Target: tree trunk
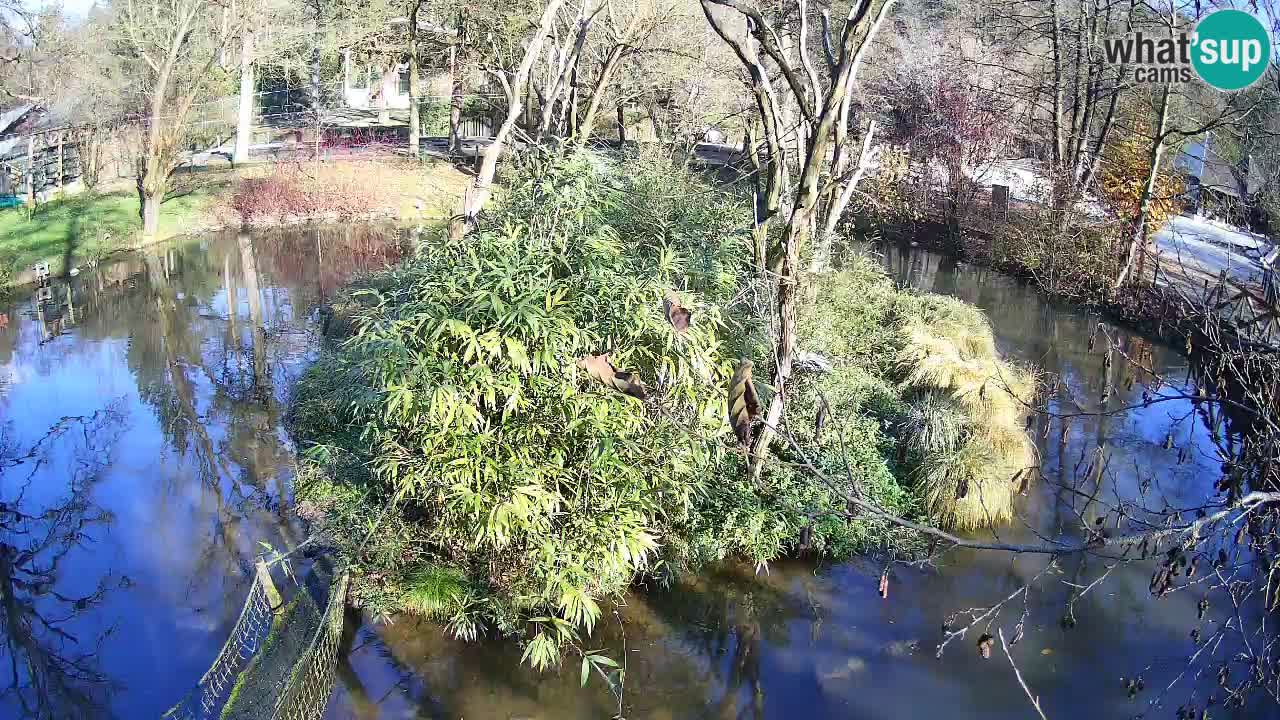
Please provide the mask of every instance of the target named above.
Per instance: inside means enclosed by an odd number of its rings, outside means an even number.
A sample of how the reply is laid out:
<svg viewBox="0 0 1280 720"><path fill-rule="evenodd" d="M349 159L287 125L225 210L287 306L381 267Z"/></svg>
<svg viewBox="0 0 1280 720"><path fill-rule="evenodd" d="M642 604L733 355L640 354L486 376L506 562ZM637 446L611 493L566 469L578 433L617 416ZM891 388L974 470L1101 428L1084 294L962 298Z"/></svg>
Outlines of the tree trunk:
<svg viewBox="0 0 1280 720"><path fill-rule="evenodd" d="M560 58L554 70L543 105L536 137L540 140L551 131L552 120L556 117L555 109L557 101L563 96L564 100L559 114L562 123L576 83L578 63L595 15L591 8L593 0L586 0L580 8L576 22L572 48L568 52L560 51Z"/></svg>
<svg viewBox="0 0 1280 720"><path fill-rule="evenodd" d="M618 138L620 144L624 144L627 142L626 131L626 121L624 103L618 103L616 110L616 115L618 126Z"/></svg>
<svg viewBox="0 0 1280 720"><path fill-rule="evenodd" d="M1147 218L1149 214L1164 148L1164 142L1167 129L1170 106L1171 86L1166 83L1158 114L1157 125L1149 155L1148 170L1138 209L1131 226L1131 235L1126 257L1113 289L1117 291L1130 279L1130 275L1144 252L1147 241Z"/></svg>
<svg viewBox="0 0 1280 720"><path fill-rule="evenodd" d="M774 353L775 365L771 381L774 393L770 401L764 426L750 448L749 476L758 484L773 440L781 423L796 349L800 249L808 242L814 230L818 204L822 194L820 179L845 93L859 65L863 50L872 42L876 30L892 5L894 0L882 0L875 9L874 18L864 34L857 31L876 2L863 3L855 16L850 18L841 39L840 62L832 71L831 86L821 104L821 111L805 136L809 142L801 163L801 172L795 198L783 236L777 298L778 334Z"/></svg>
<svg viewBox="0 0 1280 720"><path fill-rule="evenodd" d="M268 386L269 380L267 372L265 323L255 250L252 238L248 233L240 232L237 238L247 300L249 306L252 338L253 372L255 388L260 392Z"/></svg>
<svg viewBox="0 0 1280 720"><path fill-rule="evenodd" d="M753 254L754 266L758 273L763 273L767 264L767 221L761 221L767 211L766 200L767 193L765 171L758 152L758 144L755 136L754 123L748 123L744 135L744 151L752 167L753 187Z"/></svg>
<svg viewBox="0 0 1280 720"><path fill-rule="evenodd" d="M662 121L658 113L658 106L656 101L651 101L647 103L645 108L653 129L654 137L658 142L663 142L669 139L669 135L666 126Z"/></svg>
<svg viewBox="0 0 1280 720"><path fill-rule="evenodd" d="M494 139L485 152L475 179L464 195L461 213L451 220L449 236L451 241L460 241L475 228L477 219L492 193L492 182L495 175L498 161L504 149L506 141L522 114L524 91L534 63L539 56L544 41L564 0L548 0L538 26L526 45L523 58L508 88L508 108L505 120L495 134Z"/></svg>
<svg viewBox="0 0 1280 720"><path fill-rule="evenodd" d="M575 138L579 145L584 144L592 133L596 117L605 92L619 63L623 56L625 46L619 43L611 49L590 97L587 109L581 121L575 129Z"/></svg>
<svg viewBox="0 0 1280 720"><path fill-rule="evenodd" d="M451 81L451 90L449 124L449 152L454 155L459 154L461 147L461 117L463 105L463 84L460 69L458 64L456 46L451 46L449 54L449 70Z"/></svg>
<svg viewBox="0 0 1280 720"><path fill-rule="evenodd" d="M320 48L321 26L318 14L314 31L315 43L312 49L310 67L310 94L315 121L318 126L321 122L322 104L321 89L321 52Z"/></svg>
<svg viewBox="0 0 1280 720"><path fill-rule="evenodd" d="M252 125L255 88L255 69L253 64L254 36L252 32L246 32L242 42L239 102L235 145L233 155L233 163L238 165L247 161L252 134Z"/></svg>
<svg viewBox="0 0 1280 720"><path fill-rule="evenodd" d="M764 140L768 151L768 157L761 160L754 142L749 152L756 174L757 187L753 223L753 242L757 267L762 274L767 270L781 272L780 257L776 263L769 263L768 233L771 221L780 211L782 189L786 182L786 153L783 138L783 126L779 113L779 104L773 90L768 71L760 62L758 53L751 47L752 39L749 35L742 39L727 31L713 15L710 6L716 0L702 0L701 7L711 28L733 51L748 73L757 110L762 123Z"/></svg>
<svg viewBox="0 0 1280 720"><path fill-rule="evenodd" d="M421 157L420 143L421 139L421 130L419 108L420 85L417 34L417 19L421 2L416 2L412 7L409 18L409 57L408 61L409 83L409 116L408 120L409 128L409 156L416 159Z"/></svg>
<svg viewBox="0 0 1280 720"><path fill-rule="evenodd" d="M144 193L141 198L141 217L143 225L143 236L150 238L155 237L158 231L159 214L161 202L159 197L153 195L149 195Z"/></svg>
<svg viewBox="0 0 1280 720"><path fill-rule="evenodd" d="M872 144L876 127L875 121L869 121L855 168L851 177L845 181L843 187L837 181L833 190L837 193L834 200L830 206L821 235L818 239L818 247L814 250L810 271L815 274L825 272L830 260L832 240L837 226L857 186L861 181L874 158Z"/></svg>
<svg viewBox="0 0 1280 720"><path fill-rule="evenodd" d="M378 95L378 124L384 126L390 124L389 99L389 90L392 80L390 79L393 73L396 73L396 64L391 64L380 73Z"/></svg>

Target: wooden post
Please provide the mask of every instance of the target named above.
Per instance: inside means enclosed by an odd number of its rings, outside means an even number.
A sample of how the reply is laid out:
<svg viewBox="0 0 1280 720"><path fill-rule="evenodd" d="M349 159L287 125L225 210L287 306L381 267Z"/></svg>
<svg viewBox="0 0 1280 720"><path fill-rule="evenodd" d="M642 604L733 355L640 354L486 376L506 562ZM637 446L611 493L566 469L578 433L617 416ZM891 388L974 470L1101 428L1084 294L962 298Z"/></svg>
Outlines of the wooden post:
<svg viewBox="0 0 1280 720"><path fill-rule="evenodd" d="M993 219L1003 220L1007 215L1010 203L1009 198L1009 187L1002 185L995 185L991 186L992 194L991 206Z"/></svg>
<svg viewBox="0 0 1280 720"><path fill-rule="evenodd" d="M35 151L35 140L34 136L29 136L28 140L27 157L28 197L29 202L34 205L36 196L35 181L35 167L34 163Z"/></svg>
<svg viewBox="0 0 1280 720"><path fill-rule="evenodd" d="M283 607L282 598L271 577L270 572L264 560L259 558L256 564L256 571L258 580L262 585L269 604L274 613L278 611Z"/></svg>

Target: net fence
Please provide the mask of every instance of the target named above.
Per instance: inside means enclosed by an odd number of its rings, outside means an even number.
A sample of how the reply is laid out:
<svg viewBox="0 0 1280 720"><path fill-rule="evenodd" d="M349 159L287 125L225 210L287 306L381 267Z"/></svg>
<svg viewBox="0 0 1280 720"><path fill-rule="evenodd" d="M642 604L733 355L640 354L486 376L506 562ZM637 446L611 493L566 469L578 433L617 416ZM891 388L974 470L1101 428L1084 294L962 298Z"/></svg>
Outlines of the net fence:
<svg viewBox="0 0 1280 720"><path fill-rule="evenodd" d="M334 687L338 650L343 630L344 614L348 575L344 572L333 583L321 623L306 650L295 666L286 686L276 703L272 715L272 720L317 720L323 715Z"/></svg>
<svg viewBox="0 0 1280 720"><path fill-rule="evenodd" d="M219 707L226 697L240 672L261 646L272 625L273 613L261 577L256 574L241 612L226 642L208 670L185 697L163 715L161 720L201 720L217 717Z"/></svg>
<svg viewBox="0 0 1280 720"><path fill-rule="evenodd" d="M160 720L318 720L323 716L335 684L335 671L343 629L348 575L344 572L325 588L300 587L288 606L273 610L268 589L269 576L256 575L238 619L220 653L192 690ZM322 610L316 607L317 595L327 596ZM320 577L313 573L311 585L320 584Z"/></svg>

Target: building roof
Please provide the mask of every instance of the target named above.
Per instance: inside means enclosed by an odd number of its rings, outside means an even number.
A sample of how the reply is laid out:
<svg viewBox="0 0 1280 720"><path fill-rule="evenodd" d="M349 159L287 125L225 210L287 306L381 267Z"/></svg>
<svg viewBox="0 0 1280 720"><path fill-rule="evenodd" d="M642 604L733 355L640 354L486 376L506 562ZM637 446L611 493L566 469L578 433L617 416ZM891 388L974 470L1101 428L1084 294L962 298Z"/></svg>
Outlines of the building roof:
<svg viewBox="0 0 1280 720"><path fill-rule="evenodd" d="M1259 191L1265 183L1259 164L1248 157L1238 165L1225 159L1214 150L1211 135L1189 142L1174 160L1173 167L1186 175L1198 179L1201 187L1238 198Z"/></svg>

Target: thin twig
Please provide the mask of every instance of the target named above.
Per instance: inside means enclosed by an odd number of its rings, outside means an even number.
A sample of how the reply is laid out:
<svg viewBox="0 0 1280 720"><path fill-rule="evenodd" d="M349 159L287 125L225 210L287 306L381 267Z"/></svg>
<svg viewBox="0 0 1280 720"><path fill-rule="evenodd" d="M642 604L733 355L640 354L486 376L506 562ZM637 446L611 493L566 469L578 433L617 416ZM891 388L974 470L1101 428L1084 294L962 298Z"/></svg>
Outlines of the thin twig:
<svg viewBox="0 0 1280 720"><path fill-rule="evenodd" d="M1001 641L1002 648L1010 664L1021 687L1030 701L1033 707L1039 715L1042 720L1047 720L1047 717L1043 711L1040 704L1039 698L1033 694L1024 680L1018 668L1014 662L1009 651L1002 629L998 629L997 633Z"/></svg>

